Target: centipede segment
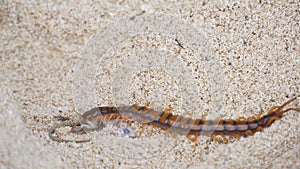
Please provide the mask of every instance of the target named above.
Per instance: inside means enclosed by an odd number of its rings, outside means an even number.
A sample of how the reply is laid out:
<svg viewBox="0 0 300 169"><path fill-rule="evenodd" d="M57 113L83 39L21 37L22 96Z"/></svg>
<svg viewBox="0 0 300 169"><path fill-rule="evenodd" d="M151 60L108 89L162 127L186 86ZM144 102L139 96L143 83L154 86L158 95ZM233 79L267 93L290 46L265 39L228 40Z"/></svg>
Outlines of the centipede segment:
<svg viewBox="0 0 300 169"><path fill-rule="evenodd" d="M75 133L85 133L94 130L101 130L105 125L110 124L116 125L118 126L123 123L129 124L134 121L142 124L141 130L138 136L139 138L147 125L152 125L152 129L149 134L152 135L155 128L159 128L164 131L169 132L174 136L178 134L184 135L193 142L196 142L199 135L208 135L213 141L228 143L228 139L227 136L232 136L236 138L243 136L253 135L255 133L261 131L271 125L277 120L281 118L284 113L291 111L300 112L300 108L290 108L283 110L287 105L296 100L294 97L280 106L274 106L262 117L263 111L258 113L257 117L248 117L250 118L240 117L235 120L229 119L206 120L206 115L203 115L201 119L194 119L170 113L170 108L163 111L159 111L143 106L134 105L130 106L110 107L99 107L93 108L82 115L80 120L73 124L71 131ZM56 141L62 141L62 140L51 137L55 130L53 127L49 132L49 137ZM131 132L130 135L135 136L132 130L127 129L123 127L122 130L126 133ZM222 140L217 137L215 136L220 136Z"/></svg>

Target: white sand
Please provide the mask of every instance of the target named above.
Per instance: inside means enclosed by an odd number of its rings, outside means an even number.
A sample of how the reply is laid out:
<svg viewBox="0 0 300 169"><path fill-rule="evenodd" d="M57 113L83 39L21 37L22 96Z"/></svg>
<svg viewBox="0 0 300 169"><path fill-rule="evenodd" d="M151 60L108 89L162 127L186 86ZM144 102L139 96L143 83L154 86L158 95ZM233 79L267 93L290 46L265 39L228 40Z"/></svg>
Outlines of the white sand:
<svg viewBox="0 0 300 169"><path fill-rule="evenodd" d="M256 116L261 109L266 111L275 105L280 105L289 99L300 94L300 77L299 2L261 2L225 3L215 2L182 4L176 1L171 3L163 2L143 3L139 1L79 2L16 2L0 1L0 56L1 64L0 85L1 89L0 98L0 139L0 168L142 168L222 168L300 168L300 113L292 111L263 131L247 138L231 139L229 144L220 144L213 142L206 136L199 136L197 148L186 138L180 135L177 139L163 132L156 132L153 137L149 137L150 126L141 138L132 139L116 135L114 129L108 127L99 132L93 132L81 137L67 132L71 129L66 127L57 131L61 137L73 139L79 137L92 138L91 142L79 144L75 143L58 143L49 139L46 130L57 122L53 116L60 115L76 118L76 114L71 111L73 107L82 112L98 105L145 104L150 101L153 108L161 110L171 106L174 113L199 119L204 112L212 119L217 117L231 118ZM288 107L299 107L300 97ZM133 123L133 128L138 132L140 125Z"/></svg>

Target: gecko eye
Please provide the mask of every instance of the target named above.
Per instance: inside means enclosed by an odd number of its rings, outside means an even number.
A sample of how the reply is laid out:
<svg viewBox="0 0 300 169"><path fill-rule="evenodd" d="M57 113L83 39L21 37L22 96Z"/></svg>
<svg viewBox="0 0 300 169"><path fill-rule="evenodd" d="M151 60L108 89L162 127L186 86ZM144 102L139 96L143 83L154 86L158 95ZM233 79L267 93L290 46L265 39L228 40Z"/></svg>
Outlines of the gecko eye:
<svg viewBox="0 0 300 169"><path fill-rule="evenodd" d="M80 124L76 125L78 126L73 126L71 130L72 133L84 134L87 132L83 129L85 128Z"/></svg>

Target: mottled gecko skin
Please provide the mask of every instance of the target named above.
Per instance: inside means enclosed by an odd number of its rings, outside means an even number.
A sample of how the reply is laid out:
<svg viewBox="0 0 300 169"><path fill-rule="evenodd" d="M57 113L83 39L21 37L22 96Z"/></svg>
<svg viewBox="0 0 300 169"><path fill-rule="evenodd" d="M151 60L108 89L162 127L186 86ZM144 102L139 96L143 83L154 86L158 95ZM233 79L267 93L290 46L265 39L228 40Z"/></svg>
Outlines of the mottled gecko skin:
<svg viewBox="0 0 300 169"><path fill-rule="evenodd" d="M75 142L79 143L86 142L90 141L90 139L84 140L68 140L62 139L53 135L54 134L56 129L58 128L65 127L72 127L71 132L81 134L86 133L92 131L99 130L103 129L106 125L111 125L117 128L118 133L121 135L125 135L131 137L136 137L136 133L124 122L119 120L119 122L117 119L103 120L101 114L97 114L99 113L99 109L97 108L93 108L82 115L80 120L72 120L66 117L58 116L57 119L64 122L62 122L49 128L48 133L49 137L53 140L59 142Z"/></svg>

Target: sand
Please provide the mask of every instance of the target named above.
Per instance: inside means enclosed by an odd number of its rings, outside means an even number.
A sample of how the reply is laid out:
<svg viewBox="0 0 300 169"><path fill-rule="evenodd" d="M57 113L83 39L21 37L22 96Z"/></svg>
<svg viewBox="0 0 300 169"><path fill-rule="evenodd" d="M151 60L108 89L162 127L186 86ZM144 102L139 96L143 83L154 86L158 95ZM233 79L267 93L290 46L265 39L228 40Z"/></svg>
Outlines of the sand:
<svg viewBox="0 0 300 169"><path fill-rule="evenodd" d="M220 144L205 136L199 136L196 146L183 136L174 137L170 134L157 131L150 137L150 125L140 138L130 138L118 134L114 127L109 126L100 131L79 135L69 133L71 127L59 128L56 133L59 137L71 139L91 138L89 143L59 143L51 140L48 136L47 129L60 122L54 117L59 115L77 119L78 115L72 111L74 107L80 113L96 106L143 105L150 101L150 106L158 110L172 107L173 113L194 118L201 118L202 114L207 114L207 119L247 117L256 116L260 110L268 111L272 106L279 105L300 94L300 66L299 9L300 3L296 1L278 1L274 2L262 1L227 2L209 1L183 3L176 1L168 2L160 1L152 2L132 1L113 1L104 2L84 1L80 2L62 1L55 2L33 1L0 1L0 58L1 62L0 87L0 168L194 168L300 168L300 113L291 111L267 129L248 137L239 139L230 138L230 144ZM300 107L300 97L288 107ZM137 133L140 129L141 125L134 122L132 127Z"/></svg>

